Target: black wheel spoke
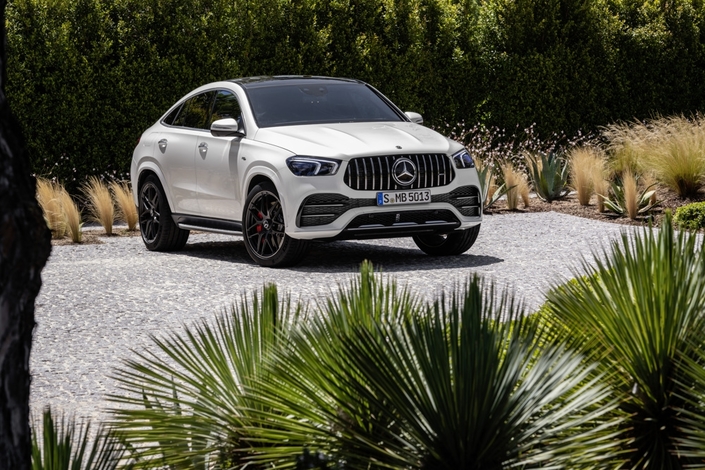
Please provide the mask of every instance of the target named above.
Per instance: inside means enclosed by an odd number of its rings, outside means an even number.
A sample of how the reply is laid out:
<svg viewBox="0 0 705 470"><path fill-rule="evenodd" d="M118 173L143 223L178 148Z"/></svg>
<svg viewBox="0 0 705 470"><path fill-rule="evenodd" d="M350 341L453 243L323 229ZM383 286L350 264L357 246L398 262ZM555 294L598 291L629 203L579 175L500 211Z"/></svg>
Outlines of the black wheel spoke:
<svg viewBox="0 0 705 470"><path fill-rule="evenodd" d="M140 229L145 242L152 243L157 239L160 233L161 224L160 203L160 194L158 189L152 183L148 183L141 189L139 215Z"/></svg>
<svg viewBox="0 0 705 470"><path fill-rule="evenodd" d="M263 191L252 198L248 205L246 212L245 231L245 235L251 248L258 257L263 258L268 258L275 255L281 248L284 238L284 224L282 208L278 198L273 194L269 192Z"/></svg>

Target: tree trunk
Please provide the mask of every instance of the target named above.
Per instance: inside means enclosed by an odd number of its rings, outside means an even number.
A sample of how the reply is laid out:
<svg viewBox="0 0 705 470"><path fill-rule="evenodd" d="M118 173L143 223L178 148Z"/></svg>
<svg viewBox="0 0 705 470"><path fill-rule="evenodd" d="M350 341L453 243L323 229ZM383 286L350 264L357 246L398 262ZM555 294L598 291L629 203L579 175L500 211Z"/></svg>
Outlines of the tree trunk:
<svg viewBox="0 0 705 470"><path fill-rule="evenodd" d="M49 231L35 197L36 181L30 175L28 158L17 121L11 115L5 95L6 73L6 52L5 7L8 0L0 0L0 468L16 470L27 470L31 468L31 446L29 422L29 400L30 380L29 365L34 319L35 299L41 287L40 273L48 258L51 248Z"/></svg>

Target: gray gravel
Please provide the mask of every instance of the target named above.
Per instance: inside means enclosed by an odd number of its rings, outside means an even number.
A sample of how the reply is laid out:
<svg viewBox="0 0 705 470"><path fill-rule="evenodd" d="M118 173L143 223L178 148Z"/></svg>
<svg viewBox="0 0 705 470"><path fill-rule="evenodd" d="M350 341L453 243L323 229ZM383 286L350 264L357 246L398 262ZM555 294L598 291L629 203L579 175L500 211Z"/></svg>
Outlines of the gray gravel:
<svg viewBox="0 0 705 470"><path fill-rule="evenodd" d="M202 318L212 318L215 313L268 282L276 282L281 291L306 300L324 297L341 281L347 282L366 258L429 300L474 272L487 276L512 289L533 309L542 304L544 292L554 283L570 278L582 259L620 235L627 227L550 212L486 216L477 242L466 255L449 258L430 258L417 249L410 238L368 241L344 241L314 246L306 260L294 269L276 270L257 267L249 258L241 238L210 234L193 234L185 249L178 253L155 253L147 251L139 237L103 238L104 244L55 246L43 274L43 286L37 301L35 333L31 361L32 380L31 407L37 413L46 405L79 417L105 418L105 394L116 391L110 373L132 349L141 350L150 345L149 334L161 334Z"/></svg>

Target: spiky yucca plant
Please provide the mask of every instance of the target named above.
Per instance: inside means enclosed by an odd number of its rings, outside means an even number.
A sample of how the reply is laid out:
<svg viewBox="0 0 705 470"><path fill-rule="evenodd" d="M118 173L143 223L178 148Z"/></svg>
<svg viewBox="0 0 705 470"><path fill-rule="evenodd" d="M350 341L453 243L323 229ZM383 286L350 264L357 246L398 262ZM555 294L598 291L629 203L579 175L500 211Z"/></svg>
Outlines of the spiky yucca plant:
<svg viewBox="0 0 705 470"><path fill-rule="evenodd" d="M172 332L165 338L152 337L157 350L136 353L133 359L126 360L115 376L123 393L110 398L123 406L114 410L112 426L118 430L133 450L132 456L141 467L167 466L171 468L186 468L205 469L220 465L226 468L245 465L251 448L243 429L248 424L251 410L263 408L258 399L257 382L266 372L266 359L280 349L279 344L303 311L301 306L279 300L276 287L271 284L253 296L251 303L245 298L236 306L218 316L214 323L204 321L181 332Z"/></svg>
<svg viewBox="0 0 705 470"><path fill-rule="evenodd" d="M135 205L131 190L127 182L119 183L114 181L110 183L110 189L113 195L117 209L117 217L125 221L128 227L128 231L132 231L136 230L138 219L137 209Z"/></svg>
<svg viewBox="0 0 705 470"><path fill-rule="evenodd" d="M82 186L82 190L86 198L86 205L93 220L101 224L107 235L112 235L113 226L115 215L114 207L111 195L107 185L99 178L95 176L90 176L86 182Z"/></svg>
<svg viewBox="0 0 705 470"><path fill-rule="evenodd" d="M60 421L55 421L50 408L46 408L43 413L42 423L34 422L32 428L32 470L112 470L117 468L128 469L133 468L133 463L124 458L126 449L117 436L110 434L105 427L99 428L91 443L89 423L77 425L74 419L66 419L63 415ZM41 428L41 437L37 430Z"/></svg>
<svg viewBox="0 0 705 470"><path fill-rule="evenodd" d="M52 237L56 239L63 238L66 232L66 220L63 208L61 202L61 188L59 184L44 178L37 178L37 199L39 204L42 209L47 225L51 231Z"/></svg>
<svg viewBox="0 0 705 470"><path fill-rule="evenodd" d="M598 370L605 374L604 383L612 389L620 401L619 411L626 419L622 426L622 436L627 439L623 446L630 464L625 468L655 468L662 469L701 468L705 457L705 372L705 356L702 351L705 333L705 244L693 234L675 232L668 216L659 230L646 229L632 239L626 235L589 261L583 263L584 276L578 276L574 281L556 288L548 296L551 314L549 322L598 366Z"/></svg>
<svg viewBox="0 0 705 470"><path fill-rule="evenodd" d="M361 309L368 301L340 302L353 308L329 307L325 313L314 317L293 332L287 350L272 363L273 371L259 390L266 405L279 412L262 414L259 422L269 424L248 430L256 437L255 462L271 468L294 461L303 446L323 450L351 468L464 469L539 468L559 468L618 461L618 444L609 428L617 423L602 418L613 408L598 376L588 379L591 369L581 358L562 346L545 347L542 327L525 317L523 310L508 294L499 294L476 277L451 295L421 309L411 306L379 311ZM390 299L396 287L394 281L367 290L382 299ZM355 288L345 295L353 299L366 298ZM389 305L389 300L374 305Z"/></svg>
<svg viewBox="0 0 705 470"><path fill-rule="evenodd" d="M66 231L73 243L81 243L82 239L82 228L83 224L80 210L65 188L61 187L59 197L61 205L65 218Z"/></svg>

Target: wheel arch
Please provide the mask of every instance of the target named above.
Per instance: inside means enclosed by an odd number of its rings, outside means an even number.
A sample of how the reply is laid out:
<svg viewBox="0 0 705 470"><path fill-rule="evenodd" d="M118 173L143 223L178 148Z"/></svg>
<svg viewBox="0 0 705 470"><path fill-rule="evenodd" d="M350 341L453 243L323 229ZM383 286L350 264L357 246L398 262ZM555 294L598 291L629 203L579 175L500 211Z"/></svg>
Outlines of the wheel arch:
<svg viewBox="0 0 705 470"><path fill-rule="evenodd" d="M246 194L249 194L255 186L259 184L264 182L268 182L277 187L276 183L268 176L261 174L256 175L249 181Z"/></svg>
<svg viewBox="0 0 705 470"><path fill-rule="evenodd" d="M165 184L165 180L162 173L159 168L159 167L150 162L146 162L139 170L136 182L137 186L135 187L133 192L136 206L139 206L138 194L140 189L146 178L151 175L155 176L158 180L164 193L170 208L173 211L171 194L168 185Z"/></svg>

